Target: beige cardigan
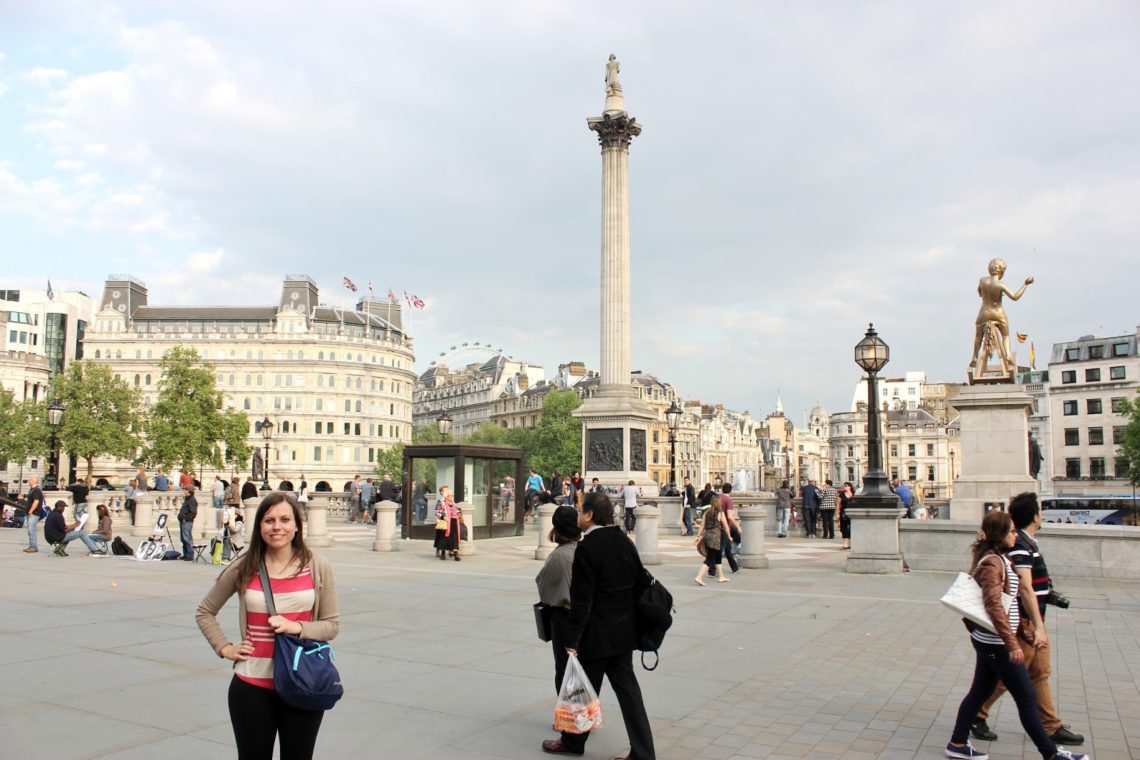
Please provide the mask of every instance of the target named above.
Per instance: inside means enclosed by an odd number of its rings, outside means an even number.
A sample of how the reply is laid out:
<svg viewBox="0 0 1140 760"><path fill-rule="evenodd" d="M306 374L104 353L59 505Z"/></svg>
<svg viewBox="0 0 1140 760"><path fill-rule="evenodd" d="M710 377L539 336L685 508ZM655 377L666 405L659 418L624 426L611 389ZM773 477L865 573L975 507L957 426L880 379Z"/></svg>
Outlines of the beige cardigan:
<svg viewBox="0 0 1140 760"><path fill-rule="evenodd" d="M217 620L216 615L232 595L238 594L240 603L239 614L239 629L244 639L247 631L247 609L244 596L239 587L240 567L245 563L235 562L226 568L219 576L215 584L199 605L196 612L196 621L203 634L215 652L221 657L221 650L228 644L233 643L226 635ZM301 622L302 630L299 637L307 640L330 641L339 633L339 614L334 577L328 560L314 553L310 565L315 591L315 599L311 621Z"/></svg>

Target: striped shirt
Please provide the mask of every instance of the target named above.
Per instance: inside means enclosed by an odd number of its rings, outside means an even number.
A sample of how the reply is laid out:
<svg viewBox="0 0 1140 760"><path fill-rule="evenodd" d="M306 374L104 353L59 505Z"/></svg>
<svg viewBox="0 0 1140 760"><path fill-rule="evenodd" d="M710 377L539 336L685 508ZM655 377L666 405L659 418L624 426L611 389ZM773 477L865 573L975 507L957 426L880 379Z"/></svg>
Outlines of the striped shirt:
<svg viewBox="0 0 1140 760"><path fill-rule="evenodd" d="M824 510L833 510L837 508L838 493L834 487L830 486L826 486L825 488L819 491L820 504L820 508Z"/></svg>
<svg viewBox="0 0 1140 760"><path fill-rule="evenodd" d="M253 642L253 651L248 660L236 663L235 674L242 680L260 687L273 689L273 660L276 634L268 623L269 614L259 575L255 574L251 579L244 593L247 610L247 637ZM299 575L285 578L269 578L277 614L291 620L305 622L312 620L312 612L316 599L315 589L310 569L306 566Z"/></svg>
<svg viewBox="0 0 1140 760"><path fill-rule="evenodd" d="M1005 643L1000 636L982 628L977 628L970 633L972 638L981 643L1005 647ZM1018 596L1019 579L1010 562L1004 556L1000 558L1005 568L1009 586L1009 593L1015 600ZM1011 630L1016 634L1020 623L1019 604L1011 604L1009 608L1008 621Z"/></svg>
<svg viewBox="0 0 1140 760"><path fill-rule="evenodd" d="M1042 618L1044 619L1047 605L1046 601L1050 588L1050 580L1045 562L1039 550L1036 540L1023 530L1019 530L1017 540L1012 548L1007 554L1014 568L1025 568L1030 570L1032 584Z"/></svg>

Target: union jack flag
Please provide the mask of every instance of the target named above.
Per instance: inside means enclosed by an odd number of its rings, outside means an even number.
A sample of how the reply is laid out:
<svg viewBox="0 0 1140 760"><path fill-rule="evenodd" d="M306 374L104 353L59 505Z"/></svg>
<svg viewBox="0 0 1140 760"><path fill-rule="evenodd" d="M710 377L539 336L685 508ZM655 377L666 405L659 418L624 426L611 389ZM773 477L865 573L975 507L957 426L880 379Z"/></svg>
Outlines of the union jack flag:
<svg viewBox="0 0 1140 760"><path fill-rule="evenodd" d="M346 276L342 278L344 287L355 293L359 290L356 285Z"/></svg>

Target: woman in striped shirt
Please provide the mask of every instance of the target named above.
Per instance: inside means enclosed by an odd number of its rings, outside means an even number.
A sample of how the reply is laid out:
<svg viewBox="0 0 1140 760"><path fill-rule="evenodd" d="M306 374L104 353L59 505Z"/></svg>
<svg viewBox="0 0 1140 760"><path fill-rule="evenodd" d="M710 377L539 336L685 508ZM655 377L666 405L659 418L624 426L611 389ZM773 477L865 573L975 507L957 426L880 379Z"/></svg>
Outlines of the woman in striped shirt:
<svg viewBox="0 0 1140 760"><path fill-rule="evenodd" d="M331 641L339 632L339 616L334 579L329 561L309 551L303 540L303 525L299 507L292 495L277 491L263 499L254 518L256 526L247 553L225 569L197 609L197 623L217 655L235 662L228 700L239 760L270 760L278 734L281 740L281 760L306 760L312 757L324 711L306 711L289 706L278 697L273 682L273 659L276 634L292 634L307 640ZM215 616L230 597L239 594L240 644L230 641ZM278 615L269 616L259 573L259 565L264 559Z"/></svg>
<svg viewBox="0 0 1140 760"><path fill-rule="evenodd" d="M1004 555L1016 543L1017 531L1008 513L994 510L985 516L981 525L981 537L974 543L971 574L982 589L983 603L997 631L993 633L964 619L976 654L975 671L971 688L960 705L951 739L945 750L946 757L979 760L988 760L988 755L974 748L967 740L969 730L979 708L993 692L999 680L1004 684L1016 701L1020 722L1044 759L1080 760L1087 757L1059 749L1044 728L1038 711L1036 693L1024 664L1024 655L1017 641L1020 623L1018 604L1012 603L1007 613L1003 608L1001 597L1003 591L1016 600L1018 591L1019 578Z"/></svg>

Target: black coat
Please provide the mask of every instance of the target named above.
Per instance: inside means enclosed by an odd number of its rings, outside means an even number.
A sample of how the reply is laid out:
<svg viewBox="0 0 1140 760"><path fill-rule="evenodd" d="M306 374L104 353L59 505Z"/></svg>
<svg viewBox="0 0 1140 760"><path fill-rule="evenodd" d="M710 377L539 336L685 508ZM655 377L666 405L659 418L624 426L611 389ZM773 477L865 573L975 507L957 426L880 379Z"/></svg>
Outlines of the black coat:
<svg viewBox="0 0 1140 760"><path fill-rule="evenodd" d="M606 657L633 651L636 642L635 603L637 596L644 588L644 569L636 549L619 527L608 526L598 528L583 536L575 550L570 593L571 609L565 632L565 640L570 648L577 649L582 659Z"/></svg>
<svg viewBox="0 0 1140 760"><path fill-rule="evenodd" d="M196 497L188 494L185 498L178 514L178 519L180 523L194 522L197 512L197 504Z"/></svg>
<svg viewBox="0 0 1140 760"><path fill-rule="evenodd" d="M694 485L690 484L684 487L685 498L682 503L694 508L697 506L697 500Z"/></svg>

